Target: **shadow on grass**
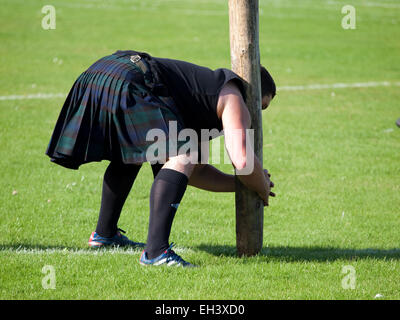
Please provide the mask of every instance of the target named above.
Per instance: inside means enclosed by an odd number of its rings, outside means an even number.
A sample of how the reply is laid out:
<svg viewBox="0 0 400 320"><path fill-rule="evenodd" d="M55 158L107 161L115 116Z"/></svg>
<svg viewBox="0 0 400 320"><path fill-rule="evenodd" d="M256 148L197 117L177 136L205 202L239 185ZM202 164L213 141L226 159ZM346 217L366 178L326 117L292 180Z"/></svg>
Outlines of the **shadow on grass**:
<svg viewBox="0 0 400 320"><path fill-rule="evenodd" d="M255 257L262 257L272 261L296 262L307 261L325 262L339 260L353 260L368 259L391 260L400 260L400 248L386 249L371 248L361 249L352 249L328 247L283 247L277 246L273 247L263 248L259 254ZM236 247L234 246L201 244L194 249L204 251L215 256L230 257L238 257Z"/></svg>
<svg viewBox="0 0 400 320"><path fill-rule="evenodd" d="M326 262L338 260L354 260L367 259L390 260L400 260L400 248L386 249L373 248L357 249L352 249L328 247L290 247L277 246L273 247L264 247L256 257L260 257L268 261L299 262L317 261L318 262ZM113 252L130 253L135 254L143 250L139 248L123 247L113 247L97 248L50 245L36 244L24 244L0 244L0 252L31 253L44 253L61 252L80 253ZM235 246L202 244L192 249L196 250L206 252L215 256L238 258L237 251Z"/></svg>

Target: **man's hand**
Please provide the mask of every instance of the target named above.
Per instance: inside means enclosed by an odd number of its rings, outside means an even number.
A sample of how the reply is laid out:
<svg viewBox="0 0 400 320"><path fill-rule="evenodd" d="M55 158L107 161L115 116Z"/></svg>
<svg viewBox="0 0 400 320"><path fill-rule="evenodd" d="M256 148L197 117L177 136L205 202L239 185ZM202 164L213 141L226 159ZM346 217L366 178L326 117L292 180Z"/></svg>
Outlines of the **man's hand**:
<svg viewBox="0 0 400 320"><path fill-rule="evenodd" d="M268 170L264 169L264 174L267 181L267 190L266 194L261 195L260 193L259 195L262 200L263 200L264 204L264 206L268 206L269 204L268 202L269 196L275 197L276 196L275 193L271 192L271 188L275 187L274 186L274 184L270 179L271 175L268 172Z"/></svg>

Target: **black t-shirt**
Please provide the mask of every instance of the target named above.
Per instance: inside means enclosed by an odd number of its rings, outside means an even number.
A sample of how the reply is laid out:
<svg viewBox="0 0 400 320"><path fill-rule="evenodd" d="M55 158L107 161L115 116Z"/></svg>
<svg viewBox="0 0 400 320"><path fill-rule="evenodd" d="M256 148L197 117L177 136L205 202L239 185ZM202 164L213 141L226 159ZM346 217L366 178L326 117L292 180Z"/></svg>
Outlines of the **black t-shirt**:
<svg viewBox="0 0 400 320"><path fill-rule="evenodd" d="M214 70L183 61L152 57L156 62L160 77L164 85L168 88L168 92L174 101L184 122L185 127L193 129L200 135L201 129L215 129L222 130L222 122L217 115L217 105L220 92L223 86L229 81L234 80L241 91L244 98L244 86L241 78L229 69L218 69Z"/></svg>

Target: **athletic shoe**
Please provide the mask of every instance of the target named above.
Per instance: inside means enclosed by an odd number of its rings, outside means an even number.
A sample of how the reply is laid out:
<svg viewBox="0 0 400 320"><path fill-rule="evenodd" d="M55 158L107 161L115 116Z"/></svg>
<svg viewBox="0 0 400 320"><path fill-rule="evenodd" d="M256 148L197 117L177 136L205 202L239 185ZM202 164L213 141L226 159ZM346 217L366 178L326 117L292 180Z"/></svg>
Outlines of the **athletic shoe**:
<svg viewBox="0 0 400 320"><path fill-rule="evenodd" d="M109 238L100 236L98 233L94 232L93 231L91 235L88 243L90 247L94 248L98 248L108 246L127 246L137 248L142 248L146 245L144 243L136 242L130 240L125 236L121 234L121 232L126 233L126 232L121 229L118 229L116 234L112 237Z"/></svg>
<svg viewBox="0 0 400 320"><path fill-rule="evenodd" d="M168 266L175 266L190 267L194 267L196 266L184 260L172 250L172 248L174 244L172 242L171 244L167 250L159 256L155 258L151 259L147 259L147 254L144 250L140 258L140 264L143 265L148 266L152 265L153 266L157 266L165 264Z"/></svg>

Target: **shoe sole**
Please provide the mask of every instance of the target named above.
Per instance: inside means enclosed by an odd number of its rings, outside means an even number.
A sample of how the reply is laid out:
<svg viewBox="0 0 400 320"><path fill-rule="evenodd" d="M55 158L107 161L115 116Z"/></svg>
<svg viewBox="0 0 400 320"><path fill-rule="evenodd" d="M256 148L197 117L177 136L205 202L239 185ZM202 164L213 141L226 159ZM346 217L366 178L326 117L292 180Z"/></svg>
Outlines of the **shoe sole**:
<svg viewBox="0 0 400 320"><path fill-rule="evenodd" d="M139 261L139 264L146 267L152 267L150 266L156 267L160 267L164 266L169 267L174 267L191 268L195 268L199 266L195 265L194 265L190 263L189 265L175 264L170 265L166 263L156 264L148 264L141 261Z"/></svg>

